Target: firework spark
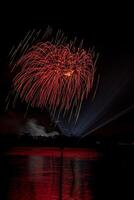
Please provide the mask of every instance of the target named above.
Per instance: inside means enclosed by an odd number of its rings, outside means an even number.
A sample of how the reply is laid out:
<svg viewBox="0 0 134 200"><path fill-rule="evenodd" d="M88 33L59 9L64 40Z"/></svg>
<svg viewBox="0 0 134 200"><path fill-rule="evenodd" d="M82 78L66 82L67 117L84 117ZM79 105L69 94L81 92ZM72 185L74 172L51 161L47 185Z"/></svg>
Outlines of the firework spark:
<svg viewBox="0 0 134 200"><path fill-rule="evenodd" d="M91 51L87 51L80 47L76 47L72 42L66 44L58 40L54 42L39 42L34 45L30 48L24 53L22 55L15 64L15 68L19 69L13 80L14 91L15 90L22 100L26 101L29 104L34 107L38 107L42 109L46 106L48 108L54 117L56 110L59 110L59 112L70 113L70 117L71 119L71 114L74 110L76 119L77 120L83 100L87 98L90 92L93 85L94 76L95 70L95 62L94 57Z"/></svg>

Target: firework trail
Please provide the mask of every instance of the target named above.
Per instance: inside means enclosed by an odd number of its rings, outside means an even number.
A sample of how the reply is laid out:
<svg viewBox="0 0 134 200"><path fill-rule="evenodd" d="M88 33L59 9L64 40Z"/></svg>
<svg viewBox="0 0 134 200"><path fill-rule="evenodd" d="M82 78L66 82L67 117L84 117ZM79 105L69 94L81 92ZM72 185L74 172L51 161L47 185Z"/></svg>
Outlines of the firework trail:
<svg viewBox="0 0 134 200"><path fill-rule="evenodd" d="M55 38L51 39L50 41L46 41L46 37L51 30L47 31L43 37L43 41L36 42L29 47L28 43L33 36L33 32L28 34L27 35L24 40L15 51L14 56L20 49L21 53L23 49L23 51L13 66L14 71L17 71L13 79L13 87L16 94L15 99L19 97L33 107L38 107L42 110L47 107L54 118L58 110L58 117L62 111L64 117L67 113L68 117L68 120L70 120L73 114L77 122L83 100L87 98L93 86L94 77L95 71L96 60L93 52L90 50L87 51L82 48L82 41L77 48L75 44L76 40L67 42L67 39L61 31L57 33ZM37 39L34 37L34 41ZM38 31L38 36L40 33Z"/></svg>

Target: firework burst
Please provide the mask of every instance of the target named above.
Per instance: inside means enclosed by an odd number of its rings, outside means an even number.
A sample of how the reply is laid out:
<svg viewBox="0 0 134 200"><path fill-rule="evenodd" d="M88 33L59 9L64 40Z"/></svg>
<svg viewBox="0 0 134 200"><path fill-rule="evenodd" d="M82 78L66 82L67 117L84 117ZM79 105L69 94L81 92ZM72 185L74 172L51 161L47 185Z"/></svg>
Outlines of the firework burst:
<svg viewBox="0 0 134 200"><path fill-rule="evenodd" d="M74 112L76 120L77 121L83 100L87 98L91 90L92 89L95 71L95 60L92 51L87 51L80 47L75 47L75 44L72 42L67 43L56 40L53 42L48 41L38 42L33 45L27 50L23 53L21 57L16 61L15 66L16 69L19 69L14 77L13 82L13 86L18 96L29 104L34 107L38 107L42 109L45 107L49 109L53 116L55 116L55 113L58 109L58 113L69 113L69 120Z"/></svg>

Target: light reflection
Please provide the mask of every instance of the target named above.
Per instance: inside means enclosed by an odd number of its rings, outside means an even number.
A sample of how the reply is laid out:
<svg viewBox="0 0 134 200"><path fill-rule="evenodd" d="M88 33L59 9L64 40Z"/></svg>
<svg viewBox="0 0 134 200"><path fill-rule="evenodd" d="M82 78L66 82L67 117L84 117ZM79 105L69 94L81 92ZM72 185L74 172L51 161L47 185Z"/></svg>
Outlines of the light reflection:
<svg viewBox="0 0 134 200"><path fill-rule="evenodd" d="M65 155L63 150L63 155L57 156L39 156L35 155L25 156L12 156L12 160L11 165L13 164L16 168L16 172L11 180L9 194L9 200L45 200L43 199L50 200L92 200L93 196L91 190L92 181L91 180L92 172L91 168L95 157L85 157L83 152L83 159L80 152L80 157L72 157L71 153L70 158L66 150ZM74 154L77 155L79 154L79 151L74 150ZM84 152L88 155L86 151ZM67 154L67 157L65 156Z"/></svg>

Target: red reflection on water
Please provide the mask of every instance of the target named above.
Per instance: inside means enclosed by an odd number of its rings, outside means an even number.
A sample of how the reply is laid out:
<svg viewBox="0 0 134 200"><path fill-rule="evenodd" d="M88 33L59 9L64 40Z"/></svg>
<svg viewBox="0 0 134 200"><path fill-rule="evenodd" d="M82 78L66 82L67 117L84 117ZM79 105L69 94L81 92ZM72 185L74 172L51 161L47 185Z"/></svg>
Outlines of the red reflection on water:
<svg viewBox="0 0 134 200"><path fill-rule="evenodd" d="M92 161L97 159L98 155L93 150L73 149L65 149L61 151L60 149L28 148L16 148L10 152L11 162L12 167L14 167L16 172L12 177L9 192L9 200L92 200L92 194L90 186L90 178L92 175L91 165L92 167Z"/></svg>
<svg viewBox="0 0 134 200"><path fill-rule="evenodd" d="M50 148L42 147L44 148L33 147L35 148L31 147L15 147L11 149L10 152L6 153L9 155L20 155L18 156L22 155L22 156L26 155L30 156L31 155L48 156L60 157L61 156L61 152L63 152L65 158L66 157L73 158L75 157L84 158L82 159L87 158L89 159L98 157L99 154L93 149L88 150L90 149L73 148L66 148L62 149L58 148Z"/></svg>

